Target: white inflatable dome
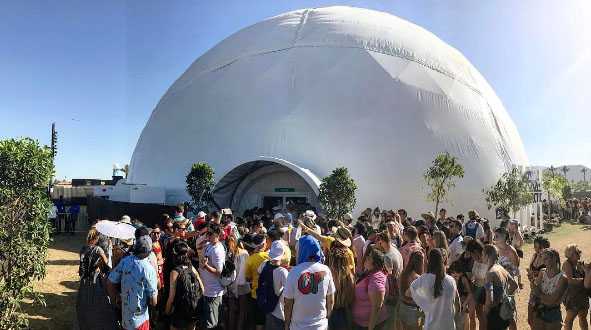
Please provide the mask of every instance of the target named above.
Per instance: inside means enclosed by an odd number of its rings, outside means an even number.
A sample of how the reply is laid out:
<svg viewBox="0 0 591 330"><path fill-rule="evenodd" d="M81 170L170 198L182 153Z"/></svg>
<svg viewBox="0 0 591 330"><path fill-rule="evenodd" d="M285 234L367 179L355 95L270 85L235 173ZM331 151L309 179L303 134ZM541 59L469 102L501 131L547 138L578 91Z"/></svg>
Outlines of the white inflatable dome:
<svg viewBox="0 0 591 330"><path fill-rule="evenodd" d="M215 196L219 206L240 209L304 198L313 205L320 178L327 176L335 167L346 166L358 184L357 207L406 208L413 216L434 206L426 200L426 189L422 174L437 154L446 151L458 157L465 169L465 175L444 205L452 213L474 208L486 212L481 189L495 182L501 172L513 165L527 165L527 157L515 125L488 83L461 53L424 29L390 14L345 6L292 11L270 18L235 33L198 58L164 95L154 110L137 143L130 166L129 182L166 189L169 203L189 198L184 191L185 177L192 163L204 160L215 169L217 182Z"/></svg>

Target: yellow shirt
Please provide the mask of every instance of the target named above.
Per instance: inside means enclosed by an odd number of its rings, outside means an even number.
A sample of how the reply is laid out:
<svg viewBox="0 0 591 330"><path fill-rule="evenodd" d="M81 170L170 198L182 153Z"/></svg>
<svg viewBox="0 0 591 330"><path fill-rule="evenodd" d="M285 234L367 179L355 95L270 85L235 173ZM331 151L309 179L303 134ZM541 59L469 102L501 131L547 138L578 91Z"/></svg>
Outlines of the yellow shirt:
<svg viewBox="0 0 591 330"><path fill-rule="evenodd" d="M269 260L268 252L258 252L249 256L246 261L245 266L245 278L251 282L251 297L256 299L256 290L258 286L258 282L259 276L258 269L261 264L265 261Z"/></svg>
<svg viewBox="0 0 591 330"><path fill-rule="evenodd" d="M320 242L322 248L325 252L327 255L331 245L335 240L335 238L331 236L321 236ZM349 247L347 250L347 254L349 257L351 266L352 264L351 270L354 275L355 271L355 258L353 253Z"/></svg>

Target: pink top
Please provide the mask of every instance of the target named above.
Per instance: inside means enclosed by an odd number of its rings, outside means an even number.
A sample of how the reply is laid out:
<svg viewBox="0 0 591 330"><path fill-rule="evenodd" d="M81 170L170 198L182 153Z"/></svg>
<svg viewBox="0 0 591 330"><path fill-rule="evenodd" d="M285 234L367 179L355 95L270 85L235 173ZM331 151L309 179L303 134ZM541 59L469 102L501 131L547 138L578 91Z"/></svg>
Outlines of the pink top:
<svg viewBox="0 0 591 330"><path fill-rule="evenodd" d="M424 253L423 249L420 243L416 242L410 242L402 246L399 250L403 258L404 268L407 265L411 254L416 251L420 251Z"/></svg>
<svg viewBox="0 0 591 330"><path fill-rule="evenodd" d="M380 271L370 274L357 283L355 289L355 299L353 305L352 311L354 323L360 326L364 327L368 326L371 309L371 303L369 299L369 293L374 292L381 292L385 294L387 290L387 277L385 273ZM383 305L378 314L378 319L376 325L385 321L388 316L386 305Z"/></svg>

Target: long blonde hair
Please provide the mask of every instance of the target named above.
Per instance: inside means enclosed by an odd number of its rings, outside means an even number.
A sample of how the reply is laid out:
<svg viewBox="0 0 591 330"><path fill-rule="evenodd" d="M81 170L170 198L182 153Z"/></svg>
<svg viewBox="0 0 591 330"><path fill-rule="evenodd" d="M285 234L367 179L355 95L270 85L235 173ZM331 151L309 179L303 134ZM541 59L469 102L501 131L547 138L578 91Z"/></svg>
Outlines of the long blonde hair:
<svg viewBox="0 0 591 330"><path fill-rule="evenodd" d="M449 250L448 246L447 239L444 232L442 231L436 231L434 232L433 233L432 238L434 242L434 248L437 248L445 250L446 252Z"/></svg>
<svg viewBox="0 0 591 330"><path fill-rule="evenodd" d="M351 306L354 300L355 284L354 279L354 275L352 271L353 265L347 247L341 246L337 244L331 244L327 258L327 264L331 271L336 290L335 299L335 304L334 308L339 308Z"/></svg>
<svg viewBox="0 0 591 330"><path fill-rule="evenodd" d="M99 232L94 228L91 228L88 233L87 236L87 244L94 243L98 240L99 236Z"/></svg>

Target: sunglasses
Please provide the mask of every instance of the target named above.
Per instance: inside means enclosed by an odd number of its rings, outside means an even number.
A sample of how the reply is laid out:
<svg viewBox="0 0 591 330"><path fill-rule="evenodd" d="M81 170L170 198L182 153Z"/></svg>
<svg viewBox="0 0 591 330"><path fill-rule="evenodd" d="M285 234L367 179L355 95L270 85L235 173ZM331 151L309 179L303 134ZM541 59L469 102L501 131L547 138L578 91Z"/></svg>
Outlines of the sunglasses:
<svg viewBox="0 0 591 330"><path fill-rule="evenodd" d="M185 231L188 229L180 227L179 227L175 228L180 231Z"/></svg>

